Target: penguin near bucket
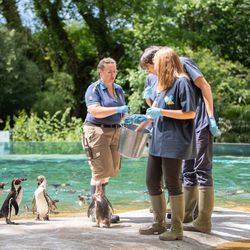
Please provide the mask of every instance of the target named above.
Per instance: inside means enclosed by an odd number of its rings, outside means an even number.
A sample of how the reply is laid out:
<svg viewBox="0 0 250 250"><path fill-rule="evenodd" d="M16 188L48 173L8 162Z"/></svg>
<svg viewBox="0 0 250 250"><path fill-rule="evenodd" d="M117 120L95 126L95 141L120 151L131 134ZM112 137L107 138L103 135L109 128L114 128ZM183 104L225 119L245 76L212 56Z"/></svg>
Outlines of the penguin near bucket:
<svg viewBox="0 0 250 250"><path fill-rule="evenodd" d="M94 218L96 222L98 227L107 228L109 228L111 223L111 216L113 212L113 209L111 204L105 195L103 191L102 185L101 183L96 186L96 190L92 197L92 201L90 205L89 206L87 215L89 216L87 217L94 216L96 217Z"/></svg>
<svg viewBox="0 0 250 250"><path fill-rule="evenodd" d="M7 224L17 225L19 223L12 222L11 219L13 207L14 207L15 213L16 216L18 214L20 205L22 200L23 194L23 189L21 185L22 182L26 180L25 178L14 178L12 181L10 191L1 208L0 213L0 218L1 218L5 217L6 221L6 225Z"/></svg>
<svg viewBox="0 0 250 250"><path fill-rule="evenodd" d="M37 188L34 193L34 197L32 203L32 210L34 215L35 213L35 206L36 208L37 215L36 220L41 220L41 218L46 221L50 220L49 219L49 214L50 212L54 212L57 209L56 202L58 202L58 200L54 200L48 195L47 190L47 184L46 177L42 175L38 176L37 177Z"/></svg>

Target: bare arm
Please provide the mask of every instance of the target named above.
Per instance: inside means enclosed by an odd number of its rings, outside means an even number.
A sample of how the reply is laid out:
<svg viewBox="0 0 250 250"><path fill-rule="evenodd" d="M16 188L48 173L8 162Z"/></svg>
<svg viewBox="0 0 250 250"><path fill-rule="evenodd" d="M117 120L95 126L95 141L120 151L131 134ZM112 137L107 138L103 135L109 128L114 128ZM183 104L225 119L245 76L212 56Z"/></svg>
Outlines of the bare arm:
<svg viewBox="0 0 250 250"><path fill-rule="evenodd" d="M151 100L149 99L147 99L145 100L148 106L150 107L151 105Z"/></svg>
<svg viewBox="0 0 250 250"><path fill-rule="evenodd" d="M184 112L181 110L173 110L161 109L161 114L164 116L175 119L183 120L190 119L194 119L196 114L196 112L192 111L188 112Z"/></svg>
<svg viewBox="0 0 250 250"><path fill-rule="evenodd" d="M105 107L101 106L98 104L95 104L88 106L88 112L93 116L96 118L104 118L106 117L117 113L117 107Z"/></svg>
<svg viewBox="0 0 250 250"><path fill-rule="evenodd" d="M196 114L197 113L193 111L189 112L184 112L181 110L175 110L161 109L161 113L162 115L170 118L179 119L184 119L182 120L189 119L194 119ZM154 103L153 102L152 107L157 107L157 103L155 100Z"/></svg>
<svg viewBox="0 0 250 250"><path fill-rule="evenodd" d="M136 129L135 131L138 132L143 130L153 122L153 119L150 119L146 121L141 123Z"/></svg>
<svg viewBox="0 0 250 250"><path fill-rule="evenodd" d="M147 121L143 122L137 127L135 131L141 131L151 124L153 121L153 119L148 119ZM156 107L157 106L157 102L155 100L152 105L152 107ZM147 102L148 100L151 105L150 101L151 103L150 99L146 99L147 104L149 102ZM149 106L151 106L150 104Z"/></svg>
<svg viewBox="0 0 250 250"><path fill-rule="evenodd" d="M201 89L202 95L204 100L207 113L209 117L212 117L214 115L213 108L213 98L212 94L211 87L204 77L202 75L195 80L195 85L199 88Z"/></svg>

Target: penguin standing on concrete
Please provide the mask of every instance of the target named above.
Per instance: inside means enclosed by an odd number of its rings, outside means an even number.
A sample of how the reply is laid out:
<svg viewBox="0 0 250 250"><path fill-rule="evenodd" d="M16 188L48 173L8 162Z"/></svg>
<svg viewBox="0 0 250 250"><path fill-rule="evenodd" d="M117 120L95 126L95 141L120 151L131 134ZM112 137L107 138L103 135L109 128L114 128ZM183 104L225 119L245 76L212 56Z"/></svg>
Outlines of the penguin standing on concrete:
<svg viewBox="0 0 250 250"><path fill-rule="evenodd" d="M4 202L0 211L0 218L6 217L6 223L9 224L16 224L14 225L18 224L14 222L11 222L11 218L13 206L15 210L15 215L17 215L18 214L20 205L22 200L23 194L23 190L21 184L21 183L27 179L24 178L14 178L12 182L10 191L7 197Z"/></svg>
<svg viewBox="0 0 250 250"><path fill-rule="evenodd" d="M40 176L37 177L37 188L34 194L34 197L32 203L32 207L33 215L35 212L35 207L36 205L37 216L36 220L41 220L42 217L44 221L45 220L49 220L49 212L53 211L57 208L55 204L59 200L55 200L51 199L47 193L47 182L45 176L40 175Z"/></svg>
<svg viewBox="0 0 250 250"><path fill-rule="evenodd" d="M96 221L98 227L109 228L110 226L111 220L111 216L113 212L113 209L111 204L107 198L104 193L103 188L101 183L100 183L96 186L96 190L92 197L92 201L90 205L89 206L87 214L89 218L91 215L95 217L91 219L94 221Z"/></svg>

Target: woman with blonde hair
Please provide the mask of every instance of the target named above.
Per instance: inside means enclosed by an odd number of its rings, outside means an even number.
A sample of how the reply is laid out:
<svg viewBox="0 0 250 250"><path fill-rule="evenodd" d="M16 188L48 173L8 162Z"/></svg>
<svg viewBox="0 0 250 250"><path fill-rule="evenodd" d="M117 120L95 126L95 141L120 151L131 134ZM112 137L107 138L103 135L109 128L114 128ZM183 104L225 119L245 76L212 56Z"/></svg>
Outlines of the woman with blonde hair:
<svg viewBox="0 0 250 250"><path fill-rule="evenodd" d="M183 237L183 228L182 224L184 213L184 203L182 189L182 185L180 180L182 160L187 159L192 159L196 157L195 130L194 119L196 114L195 112L196 108L193 89L192 85L189 80L182 67L178 56L174 50L167 47L163 47L154 55L154 69L158 79L158 84L156 90L156 97L151 108L147 108L147 115L154 120L153 125L152 136L149 148L149 153L146 177L146 182L153 210L154 218L154 223L146 227L140 229L140 234L148 235L151 234L162 234L158 237L162 240L181 240ZM172 213L170 231L166 231L167 229L165 220L166 212L166 204L164 192L162 188L162 179L164 179L169 194ZM140 129L148 125L148 122L141 124Z"/></svg>

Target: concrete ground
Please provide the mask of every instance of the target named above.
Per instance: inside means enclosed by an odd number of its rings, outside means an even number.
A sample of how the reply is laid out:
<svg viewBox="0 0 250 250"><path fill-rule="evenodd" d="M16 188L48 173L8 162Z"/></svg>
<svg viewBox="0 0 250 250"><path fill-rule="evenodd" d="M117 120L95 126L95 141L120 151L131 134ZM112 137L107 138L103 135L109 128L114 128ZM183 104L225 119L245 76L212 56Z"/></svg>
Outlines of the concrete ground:
<svg viewBox="0 0 250 250"><path fill-rule="evenodd" d="M213 214L213 230L211 235L194 232L184 231L184 240L171 242L160 241L157 236L143 236L138 233L139 227L151 222L152 216L148 210L142 210L120 213L121 222L113 225L108 229L99 228L95 227L85 215L78 217L54 217L51 214L51 220L47 222L42 221L40 222L29 219L16 220L13 217L13 221L18 222L20 225L6 225L2 218L0 222L0 249L81 249L126 249L130 250L134 249L138 250L145 249L169 249L173 250L178 249L190 250L211 249L232 249L236 250L243 249L243 250L250 249L250 213L220 208L216 208Z"/></svg>

